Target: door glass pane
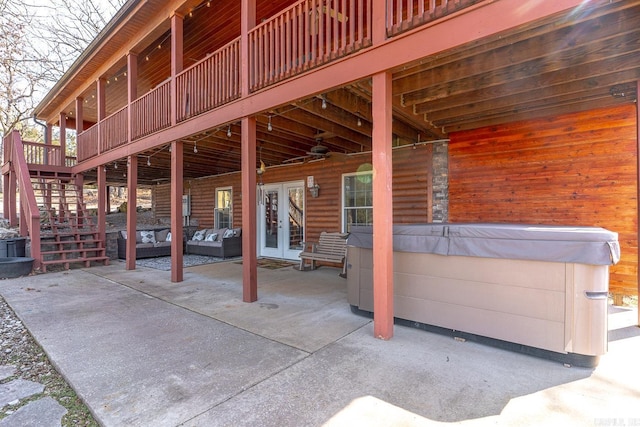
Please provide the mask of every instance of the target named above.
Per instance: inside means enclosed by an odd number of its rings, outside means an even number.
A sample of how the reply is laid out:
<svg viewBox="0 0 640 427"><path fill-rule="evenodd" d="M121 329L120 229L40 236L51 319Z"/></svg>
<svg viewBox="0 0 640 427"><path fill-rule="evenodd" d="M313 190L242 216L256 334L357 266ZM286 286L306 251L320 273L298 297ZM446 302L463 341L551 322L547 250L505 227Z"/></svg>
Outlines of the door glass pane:
<svg viewBox="0 0 640 427"><path fill-rule="evenodd" d="M289 224L289 249L302 249L301 241L303 241L304 229L304 187L296 187L294 188L288 188L288 194L289 204L288 208Z"/></svg>
<svg viewBox="0 0 640 427"><path fill-rule="evenodd" d="M232 198L232 194L231 189L220 189L216 191L215 221L216 228L231 228L232 226L231 204Z"/></svg>
<svg viewBox="0 0 640 427"><path fill-rule="evenodd" d="M266 192L265 211L265 246L268 248L278 248L278 226L279 222L278 215L278 190L271 190Z"/></svg>

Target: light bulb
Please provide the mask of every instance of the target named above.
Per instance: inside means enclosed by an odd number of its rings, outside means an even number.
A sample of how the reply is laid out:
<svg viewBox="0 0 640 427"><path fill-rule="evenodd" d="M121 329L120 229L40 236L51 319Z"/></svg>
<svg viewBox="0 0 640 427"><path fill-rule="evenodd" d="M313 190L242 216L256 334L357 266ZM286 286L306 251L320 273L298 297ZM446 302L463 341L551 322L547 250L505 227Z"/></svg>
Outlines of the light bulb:
<svg viewBox="0 0 640 427"><path fill-rule="evenodd" d="M194 144L193 152L196 153L198 153L197 144L198 143Z"/></svg>
<svg viewBox="0 0 640 427"><path fill-rule="evenodd" d="M362 126L362 122L360 118L358 118L357 122L357 126L360 127Z"/></svg>
<svg viewBox="0 0 640 427"><path fill-rule="evenodd" d="M227 133L227 137L231 137L232 136L231 127L230 125L229 125Z"/></svg>
<svg viewBox="0 0 640 427"><path fill-rule="evenodd" d="M147 160L147 166L151 166L150 157L150 155Z"/></svg>
<svg viewBox="0 0 640 427"><path fill-rule="evenodd" d="M271 116L269 116L268 126L267 127L268 131L272 131L273 129L271 121Z"/></svg>
<svg viewBox="0 0 640 427"><path fill-rule="evenodd" d="M323 96L322 101L321 109L322 107L322 109L326 109L327 107L327 103L325 98Z"/></svg>

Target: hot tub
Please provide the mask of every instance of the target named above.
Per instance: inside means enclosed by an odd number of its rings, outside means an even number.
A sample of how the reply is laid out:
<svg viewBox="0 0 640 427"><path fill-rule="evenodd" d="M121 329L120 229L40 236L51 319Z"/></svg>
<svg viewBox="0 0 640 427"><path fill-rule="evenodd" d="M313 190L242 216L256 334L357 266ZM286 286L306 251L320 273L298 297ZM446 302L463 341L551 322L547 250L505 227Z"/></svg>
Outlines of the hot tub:
<svg viewBox="0 0 640 427"><path fill-rule="evenodd" d="M607 326L608 266L618 262L620 253L617 234L602 228L501 224L421 224L394 226L394 317L427 329L431 326L438 331L474 339L483 337L500 346L549 357L580 366L595 366L607 349ZM348 240L348 301L354 311L371 313L373 309L372 260L372 227L353 227Z"/></svg>

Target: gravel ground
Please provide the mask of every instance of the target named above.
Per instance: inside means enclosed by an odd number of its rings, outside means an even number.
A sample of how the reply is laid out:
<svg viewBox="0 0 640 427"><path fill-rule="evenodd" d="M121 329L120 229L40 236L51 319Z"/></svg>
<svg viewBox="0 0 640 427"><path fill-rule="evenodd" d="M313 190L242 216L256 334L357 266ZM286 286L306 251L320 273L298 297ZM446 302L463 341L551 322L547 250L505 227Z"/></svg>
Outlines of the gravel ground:
<svg viewBox="0 0 640 427"><path fill-rule="evenodd" d="M4 418L29 402L41 397L50 396L67 409L67 413L62 420L62 425L66 427L73 426L99 426L87 408L60 374L55 369L40 346L35 341L29 332L2 297L0 297L0 365L11 365L17 367L17 374L3 381L5 383L19 378L40 383L45 386L43 393L21 400L19 404L14 406L8 405L0 409L0 419Z"/></svg>

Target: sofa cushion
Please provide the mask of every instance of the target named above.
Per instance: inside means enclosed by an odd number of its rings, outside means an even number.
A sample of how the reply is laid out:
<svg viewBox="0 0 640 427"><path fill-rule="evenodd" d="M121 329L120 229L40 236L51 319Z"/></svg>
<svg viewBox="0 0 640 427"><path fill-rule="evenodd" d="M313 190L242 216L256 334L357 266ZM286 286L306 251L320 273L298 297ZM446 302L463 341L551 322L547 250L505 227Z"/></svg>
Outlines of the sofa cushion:
<svg viewBox="0 0 640 427"><path fill-rule="evenodd" d="M136 243L142 243L142 240L141 231L136 231Z"/></svg>
<svg viewBox="0 0 640 427"><path fill-rule="evenodd" d="M127 231L125 230L121 230L119 231L120 235L121 238L126 240L127 238Z"/></svg>
<svg viewBox="0 0 640 427"><path fill-rule="evenodd" d="M136 243L136 248L152 248L154 247L154 243L138 243L137 245Z"/></svg>
<svg viewBox="0 0 640 427"><path fill-rule="evenodd" d="M155 233L155 238L156 242L164 242L167 240L167 236L170 231L169 229L166 229L162 230L157 230Z"/></svg>
<svg viewBox="0 0 640 427"><path fill-rule="evenodd" d="M171 242L169 241L163 241L159 242L156 242L154 245L154 247L164 247L171 246Z"/></svg>
<svg viewBox="0 0 640 427"><path fill-rule="evenodd" d="M235 228L233 229L234 233L235 238L236 237L240 237L241 235L241 233L242 229L240 228Z"/></svg>
<svg viewBox="0 0 640 427"><path fill-rule="evenodd" d="M197 230L193 236L192 240L195 241L201 241L205 238L207 230L205 229L201 230Z"/></svg>
<svg viewBox="0 0 640 427"><path fill-rule="evenodd" d="M155 243L156 241L155 236L155 232L151 230L152 231L146 230L142 230L144 231L140 231L141 237L141 243Z"/></svg>
<svg viewBox="0 0 640 427"><path fill-rule="evenodd" d="M222 242L218 241L188 241L187 244L189 246L193 246L212 247L220 247L222 246Z"/></svg>

